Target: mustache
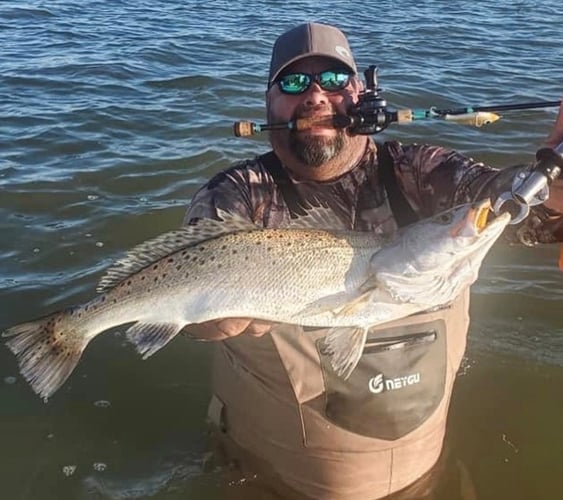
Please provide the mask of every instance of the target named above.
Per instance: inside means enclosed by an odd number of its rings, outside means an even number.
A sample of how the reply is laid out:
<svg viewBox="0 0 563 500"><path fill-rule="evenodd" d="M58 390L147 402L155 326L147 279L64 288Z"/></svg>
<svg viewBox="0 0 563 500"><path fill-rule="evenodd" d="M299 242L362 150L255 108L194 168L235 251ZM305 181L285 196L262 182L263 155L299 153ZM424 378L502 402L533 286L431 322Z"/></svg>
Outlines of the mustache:
<svg viewBox="0 0 563 500"><path fill-rule="evenodd" d="M317 116L334 114L337 112L332 105L328 104L318 104L313 106L302 105L296 108L294 112L291 117L291 120L294 121L301 118L308 118L312 116Z"/></svg>

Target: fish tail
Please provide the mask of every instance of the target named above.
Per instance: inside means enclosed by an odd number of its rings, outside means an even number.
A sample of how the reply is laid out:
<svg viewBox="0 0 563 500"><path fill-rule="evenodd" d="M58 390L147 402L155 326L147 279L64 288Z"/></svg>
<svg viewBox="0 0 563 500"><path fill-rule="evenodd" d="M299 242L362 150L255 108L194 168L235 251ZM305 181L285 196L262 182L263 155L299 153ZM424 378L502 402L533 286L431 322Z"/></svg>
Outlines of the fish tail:
<svg viewBox="0 0 563 500"><path fill-rule="evenodd" d="M65 382L76 366L89 340L87 336L77 330L69 320L69 314L66 310L37 320L20 324L7 329L1 336L10 338L5 344L16 356L21 374L28 382L36 393L43 398L48 398Z"/></svg>

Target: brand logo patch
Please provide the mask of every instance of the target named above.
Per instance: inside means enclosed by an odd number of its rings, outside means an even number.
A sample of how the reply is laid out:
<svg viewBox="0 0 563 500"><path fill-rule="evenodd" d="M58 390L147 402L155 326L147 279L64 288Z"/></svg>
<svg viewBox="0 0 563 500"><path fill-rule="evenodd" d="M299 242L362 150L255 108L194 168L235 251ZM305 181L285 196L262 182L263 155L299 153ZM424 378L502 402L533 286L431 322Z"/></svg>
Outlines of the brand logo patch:
<svg viewBox="0 0 563 500"><path fill-rule="evenodd" d="M384 391L390 391L397 390L420 383L421 377L419 372L405 376L393 378L385 378L383 374L379 374L368 381L368 390L374 394L379 394Z"/></svg>
<svg viewBox="0 0 563 500"><path fill-rule="evenodd" d="M338 45L335 46L335 51L341 56L350 59L352 58L350 53L345 47Z"/></svg>

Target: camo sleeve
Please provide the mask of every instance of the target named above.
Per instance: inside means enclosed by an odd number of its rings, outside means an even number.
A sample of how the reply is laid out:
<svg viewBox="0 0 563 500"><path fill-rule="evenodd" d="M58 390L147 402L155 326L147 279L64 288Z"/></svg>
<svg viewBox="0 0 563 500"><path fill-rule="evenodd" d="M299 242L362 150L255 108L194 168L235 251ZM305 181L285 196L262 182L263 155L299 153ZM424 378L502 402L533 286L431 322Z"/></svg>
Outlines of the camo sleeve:
<svg viewBox="0 0 563 500"><path fill-rule="evenodd" d="M529 169L531 165L520 165L499 170L454 151L439 146L423 145L415 145L403 146L398 142L389 143L389 150L395 161L396 174L403 191L417 212L424 218L456 205L490 197L493 203L500 194L511 189L513 179L518 172ZM529 216L519 225L510 225L504 233L504 238L511 243L521 243L529 246L539 243L551 243L563 240L563 215L541 205L532 208Z"/></svg>
<svg viewBox="0 0 563 500"><path fill-rule="evenodd" d="M235 213L253 222L260 224L263 220L265 207L270 206L273 199L277 197L275 186L270 176L262 167L258 161L249 160L234 165L228 169L217 174L196 193L192 200L184 218L184 224L193 223L201 218L218 218L217 210L220 209L231 213Z"/></svg>

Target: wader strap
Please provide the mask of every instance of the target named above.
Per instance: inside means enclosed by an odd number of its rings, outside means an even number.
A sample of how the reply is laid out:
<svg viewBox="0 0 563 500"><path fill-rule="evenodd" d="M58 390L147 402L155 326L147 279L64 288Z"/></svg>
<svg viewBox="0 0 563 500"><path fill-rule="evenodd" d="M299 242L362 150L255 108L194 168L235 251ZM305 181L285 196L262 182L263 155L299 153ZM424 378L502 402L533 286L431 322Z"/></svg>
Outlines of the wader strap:
<svg viewBox="0 0 563 500"><path fill-rule="evenodd" d="M275 183L281 191L282 197L286 204L292 217L303 215L307 213L304 207L308 206L301 197L293 185L286 171L277 157L272 151L258 157L261 163L271 175Z"/></svg>
<svg viewBox="0 0 563 500"><path fill-rule="evenodd" d="M398 185L395 172L394 162L387 148L387 143L377 143L377 150L378 164L382 182L386 190L391 210L399 227L403 227L420 220L414 211L406 199Z"/></svg>

